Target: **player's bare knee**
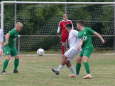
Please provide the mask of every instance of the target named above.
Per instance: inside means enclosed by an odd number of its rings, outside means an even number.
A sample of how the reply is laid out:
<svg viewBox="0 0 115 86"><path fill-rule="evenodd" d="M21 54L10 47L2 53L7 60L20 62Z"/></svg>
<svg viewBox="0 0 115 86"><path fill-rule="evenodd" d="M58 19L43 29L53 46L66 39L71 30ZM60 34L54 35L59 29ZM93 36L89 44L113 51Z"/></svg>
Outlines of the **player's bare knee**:
<svg viewBox="0 0 115 86"><path fill-rule="evenodd" d="M88 62L88 57L84 56L83 55L82 61L84 62Z"/></svg>
<svg viewBox="0 0 115 86"><path fill-rule="evenodd" d="M77 58L77 63L81 63L82 62L82 58L80 57Z"/></svg>
<svg viewBox="0 0 115 86"><path fill-rule="evenodd" d="M6 60L10 60L11 58L11 56L6 56L5 58Z"/></svg>

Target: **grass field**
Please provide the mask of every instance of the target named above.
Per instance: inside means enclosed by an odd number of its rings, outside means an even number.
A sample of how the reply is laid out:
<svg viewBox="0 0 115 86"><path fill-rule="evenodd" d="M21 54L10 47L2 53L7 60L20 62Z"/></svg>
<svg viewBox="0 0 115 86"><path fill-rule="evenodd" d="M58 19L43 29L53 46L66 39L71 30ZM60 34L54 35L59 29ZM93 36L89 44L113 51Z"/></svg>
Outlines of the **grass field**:
<svg viewBox="0 0 115 86"><path fill-rule="evenodd" d="M74 79L68 78L69 71L68 70L66 67L62 70L60 75L58 76L54 75L51 71L51 68L57 66L59 64L59 60L61 55L58 54L52 55L39 56L33 55L23 54L21 55L22 59L21 58L20 72L19 74L14 74L12 73L13 65L11 61L9 65L7 72L10 74L4 75L0 75L0 86L115 86L115 54L110 54L112 53L107 54L101 53L94 53L92 56L91 60L90 60L92 68L92 74L94 78L90 80L86 80L82 79L83 75L85 74L84 67L82 67L81 74L81 75ZM75 60L73 60L73 64L75 64Z"/></svg>

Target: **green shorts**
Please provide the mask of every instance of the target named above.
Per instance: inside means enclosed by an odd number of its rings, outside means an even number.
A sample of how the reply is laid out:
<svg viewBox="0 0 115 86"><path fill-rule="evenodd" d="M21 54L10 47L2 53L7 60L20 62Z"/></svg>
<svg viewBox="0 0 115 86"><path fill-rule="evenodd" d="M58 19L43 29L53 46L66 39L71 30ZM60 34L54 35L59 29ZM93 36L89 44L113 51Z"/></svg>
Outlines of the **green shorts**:
<svg viewBox="0 0 115 86"><path fill-rule="evenodd" d="M91 46L92 47L83 48L81 52L80 53L81 58L83 56L87 56L89 59L90 57L93 52L94 48Z"/></svg>
<svg viewBox="0 0 115 86"><path fill-rule="evenodd" d="M6 55L17 56L18 53L16 48L14 47L5 46L3 49L4 54Z"/></svg>

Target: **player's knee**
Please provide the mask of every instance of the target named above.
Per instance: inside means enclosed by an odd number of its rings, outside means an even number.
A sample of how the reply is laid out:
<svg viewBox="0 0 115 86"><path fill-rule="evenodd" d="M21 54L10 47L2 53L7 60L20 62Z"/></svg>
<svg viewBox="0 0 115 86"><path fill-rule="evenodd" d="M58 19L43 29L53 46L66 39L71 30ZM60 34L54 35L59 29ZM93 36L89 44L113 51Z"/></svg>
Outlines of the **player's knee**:
<svg viewBox="0 0 115 86"><path fill-rule="evenodd" d="M84 56L83 55L82 61L84 62L88 62L88 57Z"/></svg>
<svg viewBox="0 0 115 86"><path fill-rule="evenodd" d="M16 56L15 59L19 59L20 57L21 56Z"/></svg>
<svg viewBox="0 0 115 86"><path fill-rule="evenodd" d="M5 58L6 60L10 60L11 58L11 56L6 56Z"/></svg>
<svg viewBox="0 0 115 86"><path fill-rule="evenodd" d="M77 59L77 63L81 63L82 62L82 58L80 57L78 58Z"/></svg>
<svg viewBox="0 0 115 86"><path fill-rule="evenodd" d="M71 65L70 61L68 59L66 62L67 67L70 67Z"/></svg>

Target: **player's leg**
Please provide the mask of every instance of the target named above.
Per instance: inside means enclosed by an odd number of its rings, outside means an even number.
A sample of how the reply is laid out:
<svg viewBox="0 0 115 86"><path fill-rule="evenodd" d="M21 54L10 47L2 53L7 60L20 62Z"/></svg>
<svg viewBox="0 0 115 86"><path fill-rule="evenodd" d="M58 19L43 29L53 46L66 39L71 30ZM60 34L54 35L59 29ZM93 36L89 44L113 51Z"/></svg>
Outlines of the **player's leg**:
<svg viewBox="0 0 115 86"><path fill-rule="evenodd" d="M85 48L82 60L86 71L86 76L82 77L85 79L91 79L92 78L91 73L89 61L89 59L93 51L93 47L91 47L86 49Z"/></svg>
<svg viewBox="0 0 115 86"><path fill-rule="evenodd" d="M80 55L77 59L76 68L76 75L79 75L81 67L82 59L82 57Z"/></svg>
<svg viewBox="0 0 115 86"><path fill-rule="evenodd" d="M67 49L67 43L68 35L62 35L61 40L61 47L62 55L64 55L64 54Z"/></svg>
<svg viewBox="0 0 115 86"><path fill-rule="evenodd" d="M52 68L52 72L53 72L57 75L59 75L61 70L62 68L63 70L63 66L64 67L66 63L65 59L67 58L63 57L63 59L60 65L56 68Z"/></svg>
<svg viewBox="0 0 115 86"><path fill-rule="evenodd" d="M14 71L12 72L17 73L18 73L19 60L19 56L15 56L14 65Z"/></svg>
<svg viewBox="0 0 115 86"><path fill-rule="evenodd" d="M84 50L82 49L81 53L80 51L80 56L77 58L76 63L77 61L76 66L76 75L79 75L81 67L82 59L82 55L83 57Z"/></svg>
<svg viewBox="0 0 115 86"><path fill-rule="evenodd" d="M8 65L9 61L11 58L11 57L12 56L9 55L5 56L5 61L4 59L3 66L2 73L5 73L6 71L6 69Z"/></svg>
<svg viewBox="0 0 115 86"><path fill-rule="evenodd" d="M0 66L2 64L1 59L2 59L3 51L1 47L0 50Z"/></svg>
<svg viewBox="0 0 115 86"><path fill-rule="evenodd" d="M13 72L16 73L18 73L19 59L18 53L16 48L12 48L11 53L12 56L15 57L14 64L14 68Z"/></svg>
<svg viewBox="0 0 115 86"><path fill-rule="evenodd" d="M9 61L11 58L11 48L10 50L9 46L5 46L3 49L3 51L5 55L5 59L3 63L3 66L2 73L6 72L6 69L8 65Z"/></svg>
<svg viewBox="0 0 115 86"><path fill-rule="evenodd" d="M91 79L92 77L90 69L90 65L88 61L89 60L87 56L83 56L82 60L87 74L85 74L87 75L82 78L87 79Z"/></svg>
<svg viewBox="0 0 115 86"><path fill-rule="evenodd" d="M75 68L71 65L71 61L75 56L76 55L81 51L79 50L77 50L72 48L68 50L69 51L64 54L66 56L67 60L66 59L67 63L66 64L69 69L70 70L72 74L71 74L68 76L72 78L76 77L76 73Z"/></svg>

